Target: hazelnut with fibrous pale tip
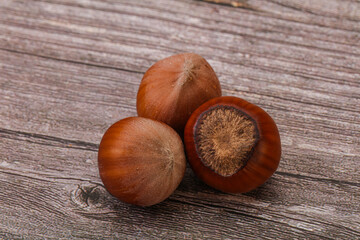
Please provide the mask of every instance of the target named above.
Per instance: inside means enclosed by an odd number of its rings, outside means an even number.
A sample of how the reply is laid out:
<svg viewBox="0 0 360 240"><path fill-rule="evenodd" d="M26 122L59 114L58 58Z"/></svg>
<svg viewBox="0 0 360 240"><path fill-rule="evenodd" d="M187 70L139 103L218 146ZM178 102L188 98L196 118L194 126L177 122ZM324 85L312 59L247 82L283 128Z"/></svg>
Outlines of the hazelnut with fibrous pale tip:
<svg viewBox="0 0 360 240"><path fill-rule="evenodd" d="M143 206L150 206L158 203L169 197L175 190L180 183L184 175L186 166L186 161L183 144L180 137L172 128L161 122L149 119L138 117L130 117L119 121L112 125L105 133L100 144L98 154L98 163L100 176L106 188L112 195L125 202L136 205Z"/></svg>
<svg viewBox="0 0 360 240"><path fill-rule="evenodd" d="M137 110L138 116L149 118L164 122L173 128L181 135L183 135L183 130L186 123L192 112L203 103L215 97L221 96L221 89L219 81L214 71L208 62L202 57L193 53L184 53L171 56L157 62L147 70L140 84L137 96Z"/></svg>

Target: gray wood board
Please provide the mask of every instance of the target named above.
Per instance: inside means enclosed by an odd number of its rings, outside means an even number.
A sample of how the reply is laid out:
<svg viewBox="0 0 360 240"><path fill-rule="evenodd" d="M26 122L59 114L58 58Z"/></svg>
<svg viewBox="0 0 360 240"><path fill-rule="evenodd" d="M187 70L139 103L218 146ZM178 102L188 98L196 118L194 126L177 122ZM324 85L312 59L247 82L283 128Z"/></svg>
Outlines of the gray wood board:
<svg viewBox="0 0 360 240"><path fill-rule="evenodd" d="M263 0L236 1L222 0L197 1L183 0L179 1L157 0L136 1L44 0L37 1L1 0L0 8L0 238L50 239L67 238L101 239L105 238L138 239L170 238L203 239L360 239L360 1L323 0L319 1ZM189 167L182 183L169 199L153 207L141 208L119 202L107 193L99 177L97 166L97 149L102 135L111 124L123 118L136 115L136 93L143 74L155 61L179 52L195 52L205 57L214 68L222 84L223 94L241 97L262 107L275 119L280 131L283 152L279 168L272 178L259 188L246 194L225 194L212 189L197 179Z"/></svg>

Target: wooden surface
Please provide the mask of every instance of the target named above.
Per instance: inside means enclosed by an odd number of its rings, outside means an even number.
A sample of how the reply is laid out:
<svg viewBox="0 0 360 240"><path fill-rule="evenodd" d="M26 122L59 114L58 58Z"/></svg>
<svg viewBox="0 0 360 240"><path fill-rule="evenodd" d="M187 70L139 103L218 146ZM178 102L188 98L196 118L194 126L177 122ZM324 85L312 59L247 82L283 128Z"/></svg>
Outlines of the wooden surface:
<svg viewBox="0 0 360 240"><path fill-rule="evenodd" d="M174 1L164 0L129 1L115 0L0 0L0 239L209 239L360 239L360 2L356 0L330 0L308 1L284 0L251 0L247 1L213 0L202 1L182 0ZM111 124L120 119L136 115L136 93L143 74L155 61L183 51L197 53L205 57L217 73L223 88L223 95L231 95L243 98L262 107L274 118L280 130L283 152L279 169L269 181L259 188L247 194L226 194L216 191L199 181L189 167L181 185L169 199L158 205L148 208L135 207L119 202L107 193L100 180L97 167L97 149L102 135Z"/></svg>

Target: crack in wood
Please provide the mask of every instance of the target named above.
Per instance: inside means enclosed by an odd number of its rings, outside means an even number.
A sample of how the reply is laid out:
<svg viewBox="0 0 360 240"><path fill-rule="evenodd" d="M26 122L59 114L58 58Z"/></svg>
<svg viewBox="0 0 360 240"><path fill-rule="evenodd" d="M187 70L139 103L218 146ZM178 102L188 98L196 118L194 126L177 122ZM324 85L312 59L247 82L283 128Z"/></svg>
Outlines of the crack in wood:
<svg viewBox="0 0 360 240"><path fill-rule="evenodd" d="M291 9L297 11L301 12L305 12L316 16L325 16L333 18L341 19L345 18L347 20L351 21L358 22L358 20L347 16L341 16L341 17L326 11L319 11L318 9L318 12L310 8L303 7L300 1L300 4L295 4L291 5L290 3L292 2L284 3L280 2L282 1L270 0L268 1L271 2L280 6Z"/></svg>
<svg viewBox="0 0 360 240"><path fill-rule="evenodd" d="M247 0L197 0L200 1L205 2L207 3L219 5L228 6L236 8L241 8L256 11L254 10L259 11L253 7L250 5L249 5Z"/></svg>
<svg viewBox="0 0 360 240"><path fill-rule="evenodd" d="M109 69L117 70L126 72L140 74L144 74L144 72L140 71L133 70L121 68L110 66L96 64L83 62L65 59L63 59L47 56L37 54L10 49L4 48L0 48L0 50L6 51L9 52L21 54L37 57L47 59L58 61L75 64L86 65L86 66L102 68Z"/></svg>
<svg viewBox="0 0 360 240"><path fill-rule="evenodd" d="M298 174L290 173L286 172L282 172L276 171L278 172L274 173L283 176L290 177L294 178L307 180L316 181L327 183L331 183L339 185L347 185L356 187L360 187L360 183L345 181L334 179L319 178L319 177L306 176Z"/></svg>
<svg viewBox="0 0 360 240"><path fill-rule="evenodd" d="M41 134L24 132L22 131L11 130L2 128L0 128L0 137L3 138L8 138L17 140L22 141L27 141L32 143L46 145L50 146L54 146L66 148L73 148L83 150L94 151L98 151L99 144L76 140L72 140L56 137ZM35 139L35 141L31 141L31 139ZM52 144L50 143L55 143L54 142L59 144ZM42 140L45 142L39 141L37 140ZM26 139L21 139L24 138Z"/></svg>
<svg viewBox="0 0 360 240"><path fill-rule="evenodd" d="M41 173L33 171L23 171L25 170L20 171L15 169L9 169L11 168L4 169L0 168L0 173L6 174L23 178L28 178L34 180L48 182L54 182L53 179L58 180L66 180L71 182L75 181L79 182L84 182L97 186L103 187L103 185L100 181L98 182L89 179L70 177L63 177L51 175L50 173Z"/></svg>
<svg viewBox="0 0 360 240"><path fill-rule="evenodd" d="M240 210L233 207L223 205L219 205L209 202L210 203L200 202L202 203L196 202L191 200L187 201L183 199L176 199L170 196L169 200L173 202L177 202L181 204L210 209L214 210L218 209L219 210L223 210L229 214L233 214L237 216L242 216L246 218L250 218L255 220L256 221L261 221L270 222L275 224L279 224L284 226L288 226L287 222L283 222L278 220L261 217L261 215L258 215L244 212ZM334 227L341 228L342 226L330 224L321 221L317 221L317 224L327 224ZM307 223L311 223L311 222L304 220L295 218L291 218L292 220ZM309 234L318 237L322 235L315 234L310 232L307 233ZM292 226L291 225L292 228L299 229L298 227ZM279 215L279 220L283 217ZM354 230L353 230L352 231L356 233L358 232ZM322 238L325 239L332 239L330 238ZM195 200L197 199L192 199ZM352 229L347 229L350 230Z"/></svg>
<svg viewBox="0 0 360 240"><path fill-rule="evenodd" d="M358 110L347 109L334 106L325 105L320 103L308 101L302 101L294 99L287 98L279 96L272 95L266 94L262 94L262 96L265 96L273 98L291 102L313 106L317 106L318 107L334 109L340 111L354 113L358 113ZM247 92L253 94L257 94L250 91L246 91L237 89L227 89L227 91L235 92L239 92L239 93L243 92Z"/></svg>

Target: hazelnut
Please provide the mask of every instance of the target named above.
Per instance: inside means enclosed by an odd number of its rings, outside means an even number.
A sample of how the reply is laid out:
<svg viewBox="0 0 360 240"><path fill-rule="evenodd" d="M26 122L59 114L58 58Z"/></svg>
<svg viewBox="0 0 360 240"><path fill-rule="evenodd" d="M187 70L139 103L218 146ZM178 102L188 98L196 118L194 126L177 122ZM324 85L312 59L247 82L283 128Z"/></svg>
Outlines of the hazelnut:
<svg viewBox="0 0 360 240"><path fill-rule="evenodd" d="M141 82L137 96L137 108L138 116L149 118L164 122L169 125L182 135L186 123L192 112L203 103L215 97L221 96L221 89L219 81L214 71L207 61L202 57L193 53L184 53L171 56L157 62L147 70Z"/></svg>
<svg viewBox="0 0 360 240"><path fill-rule="evenodd" d="M180 183L184 175L186 166L186 161L183 144L178 134L171 128L165 124L154 120L138 117L131 117L119 121L114 124L107 130L102 139L99 147L98 158L98 163L100 176L106 188L112 195L125 202L136 205L143 206L148 206L156 204L168 198L174 191Z"/></svg>
<svg viewBox="0 0 360 240"><path fill-rule="evenodd" d="M186 124L184 138L187 156L191 167L197 176L207 184L217 189L225 192L238 193L251 191L265 182L276 170L280 161L281 151L281 146L279 133L276 125L272 118L261 108L242 99L234 97L219 97L208 101L195 110Z"/></svg>

